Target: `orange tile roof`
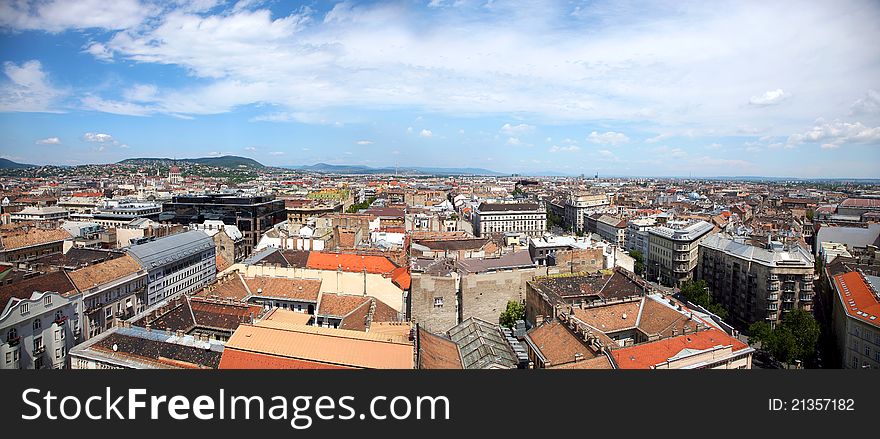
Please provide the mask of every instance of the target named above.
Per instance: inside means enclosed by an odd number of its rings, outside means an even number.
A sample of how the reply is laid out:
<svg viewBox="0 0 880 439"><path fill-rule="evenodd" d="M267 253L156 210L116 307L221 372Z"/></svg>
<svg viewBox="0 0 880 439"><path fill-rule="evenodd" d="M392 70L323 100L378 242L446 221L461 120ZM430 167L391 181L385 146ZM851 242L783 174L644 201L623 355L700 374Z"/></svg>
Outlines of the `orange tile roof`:
<svg viewBox="0 0 880 439"><path fill-rule="evenodd" d="M312 318L312 315L308 314L280 308L273 308L264 318L263 320L268 320L300 325L307 325Z"/></svg>
<svg viewBox="0 0 880 439"><path fill-rule="evenodd" d="M547 369L562 369L566 370L571 369L615 369L607 355L598 355L600 356L579 361L575 361L557 365L552 365Z"/></svg>
<svg viewBox="0 0 880 439"><path fill-rule="evenodd" d="M387 258L383 256L348 254L326 253L312 251L309 255L307 263L307 268L321 270L336 270L341 268L343 271L356 272L362 272L366 270L368 273L381 274L391 273L397 267Z"/></svg>
<svg viewBox="0 0 880 439"><path fill-rule="evenodd" d="M0 238L0 249L10 250L37 245L60 241L70 238L71 236L68 232L62 229L45 229L33 228L25 232L19 232L5 235Z"/></svg>
<svg viewBox="0 0 880 439"><path fill-rule="evenodd" d="M718 346L731 346L734 352L747 348L746 344L732 337L720 330L714 328L695 333L687 334L614 350L612 351L615 361L620 369L648 369L658 364L663 363L685 349L703 350Z"/></svg>
<svg viewBox="0 0 880 439"><path fill-rule="evenodd" d="M224 358L229 352L240 351L268 355L294 360L346 367L388 369L413 369L413 348L412 343L382 340L383 336L347 330L282 324L269 321L263 321L256 325L242 324L227 342L224 352ZM221 359L221 369L225 365ZM231 362L227 361L227 368Z"/></svg>
<svg viewBox="0 0 880 439"><path fill-rule="evenodd" d="M225 349L221 358L218 368L221 369L350 369L353 367L348 367L295 359L273 355L246 351L240 351L236 349Z"/></svg>
<svg viewBox="0 0 880 439"><path fill-rule="evenodd" d="M132 256L127 254L123 256L69 272L69 277L79 291L83 291L119 279L135 274L142 269L140 265Z"/></svg>
<svg viewBox="0 0 880 439"><path fill-rule="evenodd" d="M411 276L408 269L404 267L398 267L392 271L391 276L392 282L396 285L403 290L408 290L411 285Z"/></svg>
<svg viewBox="0 0 880 439"><path fill-rule="evenodd" d="M342 317L354 311L365 303L370 301L370 297L359 295L351 295L331 293L326 293L322 295L318 308L317 314L329 316Z"/></svg>
<svg viewBox="0 0 880 439"><path fill-rule="evenodd" d="M871 290L870 286L859 272L854 271L834 276L835 287L845 310L850 317L857 319L875 326L880 326L880 298Z"/></svg>
<svg viewBox="0 0 880 439"><path fill-rule="evenodd" d="M195 296L204 297L216 297L225 299L244 300L249 294L241 278L240 274L234 273L227 277L220 279L214 284L198 292Z"/></svg>
<svg viewBox="0 0 880 439"><path fill-rule="evenodd" d="M557 321L553 321L542 325L529 331L527 336L551 366L576 361L576 354L580 354L583 359L595 357L596 353L588 347L564 325Z"/></svg>
<svg viewBox="0 0 880 439"><path fill-rule="evenodd" d="M448 339L431 333L421 328L418 329L419 345L419 369L463 369L458 347L455 343Z"/></svg>
<svg viewBox="0 0 880 439"><path fill-rule="evenodd" d="M575 307L573 311L574 316L589 325L594 327L603 333L614 332L635 327L637 323L639 312L641 305L641 301L632 301L583 309Z"/></svg>
<svg viewBox="0 0 880 439"><path fill-rule="evenodd" d="M260 276L252 278L244 278L244 281L251 293L256 296L262 296L284 298L305 301L317 302L321 284L321 280L305 279L300 279Z"/></svg>

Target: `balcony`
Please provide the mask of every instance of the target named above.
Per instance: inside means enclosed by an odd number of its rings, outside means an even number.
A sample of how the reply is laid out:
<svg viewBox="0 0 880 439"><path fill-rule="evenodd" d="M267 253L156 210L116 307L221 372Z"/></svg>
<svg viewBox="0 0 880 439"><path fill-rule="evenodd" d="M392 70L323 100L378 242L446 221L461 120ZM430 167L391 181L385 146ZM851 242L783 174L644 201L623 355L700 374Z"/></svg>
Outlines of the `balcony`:
<svg viewBox="0 0 880 439"><path fill-rule="evenodd" d="M674 258L672 259L675 261L688 261L690 260L690 256L687 254L676 254Z"/></svg>
<svg viewBox="0 0 880 439"><path fill-rule="evenodd" d="M804 302L812 302L813 296L811 295L802 295L799 297L799 301Z"/></svg>
<svg viewBox="0 0 880 439"><path fill-rule="evenodd" d="M765 318L765 320L773 321L777 320L777 315L774 311L774 313L768 313L768 314Z"/></svg>
<svg viewBox="0 0 880 439"><path fill-rule="evenodd" d="M776 275L771 275L769 276L768 277L768 282L775 282L779 280L778 276Z"/></svg>
<svg viewBox="0 0 880 439"><path fill-rule="evenodd" d="M44 352L45 354L45 346L38 346L34 347L32 355L35 357L42 355Z"/></svg>
<svg viewBox="0 0 880 439"><path fill-rule="evenodd" d="M775 303L770 303L772 304L768 304L766 310L769 311L777 311L778 309L778 305Z"/></svg>
<svg viewBox="0 0 880 439"><path fill-rule="evenodd" d="M779 288L778 284L774 284L769 284L768 286L768 290L771 291L778 291L779 289Z"/></svg>
<svg viewBox="0 0 880 439"><path fill-rule="evenodd" d="M774 301L772 302L778 301L778 294L769 294L765 297L769 301Z"/></svg>
<svg viewBox="0 0 880 439"><path fill-rule="evenodd" d="M59 317L58 315L54 321L54 322L56 325L61 326L68 320L68 316L60 315Z"/></svg>
<svg viewBox="0 0 880 439"><path fill-rule="evenodd" d="M783 297L783 302L790 303L794 302L794 296L788 295L784 296Z"/></svg>
<svg viewBox="0 0 880 439"><path fill-rule="evenodd" d="M17 346L19 343L21 338L18 336L14 336L16 337L7 337L7 339L6 341L10 346L11 347Z"/></svg>

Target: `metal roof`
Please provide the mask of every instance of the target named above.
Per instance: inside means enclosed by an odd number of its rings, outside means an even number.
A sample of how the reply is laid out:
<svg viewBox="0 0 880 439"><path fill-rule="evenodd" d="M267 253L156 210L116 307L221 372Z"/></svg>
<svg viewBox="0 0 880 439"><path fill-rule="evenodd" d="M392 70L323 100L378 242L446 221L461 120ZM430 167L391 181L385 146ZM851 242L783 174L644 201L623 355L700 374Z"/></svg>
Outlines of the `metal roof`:
<svg viewBox="0 0 880 439"><path fill-rule="evenodd" d="M135 257L142 266L148 270L185 258L197 253L213 248L214 244L210 237L204 232L199 230L192 230L168 236L152 241L132 246L128 249L128 253Z"/></svg>

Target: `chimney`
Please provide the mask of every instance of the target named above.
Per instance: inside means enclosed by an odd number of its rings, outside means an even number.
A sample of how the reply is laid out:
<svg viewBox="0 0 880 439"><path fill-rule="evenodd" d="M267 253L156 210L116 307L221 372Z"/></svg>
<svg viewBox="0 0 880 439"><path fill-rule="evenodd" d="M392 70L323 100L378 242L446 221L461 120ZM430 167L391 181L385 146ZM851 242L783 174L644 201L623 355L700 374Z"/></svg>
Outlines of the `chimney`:
<svg viewBox="0 0 880 439"><path fill-rule="evenodd" d="M536 322L536 326L539 326L543 324L544 322L544 316L542 315L537 315L535 318Z"/></svg>

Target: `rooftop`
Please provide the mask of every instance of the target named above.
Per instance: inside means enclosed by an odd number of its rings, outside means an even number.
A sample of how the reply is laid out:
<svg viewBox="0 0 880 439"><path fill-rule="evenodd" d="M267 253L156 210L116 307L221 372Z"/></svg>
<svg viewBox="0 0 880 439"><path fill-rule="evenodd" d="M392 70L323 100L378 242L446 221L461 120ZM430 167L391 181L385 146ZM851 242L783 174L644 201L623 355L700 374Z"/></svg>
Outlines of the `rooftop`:
<svg viewBox="0 0 880 439"><path fill-rule="evenodd" d="M689 354L720 346L731 346L733 353L750 347L716 328L702 331L659 340L618 349L612 351L615 362L620 369L649 369L673 359L681 357L682 353Z"/></svg>
<svg viewBox="0 0 880 439"><path fill-rule="evenodd" d="M880 291L880 277L862 274L858 270L834 276L834 285L841 303L849 317L865 322L876 327L880 327Z"/></svg>
<svg viewBox="0 0 880 439"><path fill-rule="evenodd" d="M406 340L387 339L374 335L357 331L288 324L268 320L256 325L241 325L227 343L220 365L220 369L241 368L271 368L275 366L293 367L297 364L304 368L339 367L389 369L413 369L413 344ZM283 361L279 363L270 359L279 359ZM292 360L296 363L283 360Z"/></svg>
<svg viewBox="0 0 880 439"><path fill-rule="evenodd" d="M90 289L104 285L127 277L136 275L143 270L135 259L129 255L124 256L102 262L83 268L69 272L69 276L74 284L79 290L84 292Z"/></svg>
<svg viewBox="0 0 880 439"><path fill-rule="evenodd" d="M129 247L128 252L140 262L145 269L149 270L214 248L214 244L210 237L204 232L199 230L193 230L167 236L151 241Z"/></svg>

